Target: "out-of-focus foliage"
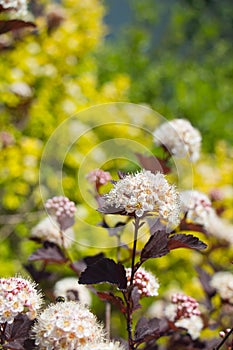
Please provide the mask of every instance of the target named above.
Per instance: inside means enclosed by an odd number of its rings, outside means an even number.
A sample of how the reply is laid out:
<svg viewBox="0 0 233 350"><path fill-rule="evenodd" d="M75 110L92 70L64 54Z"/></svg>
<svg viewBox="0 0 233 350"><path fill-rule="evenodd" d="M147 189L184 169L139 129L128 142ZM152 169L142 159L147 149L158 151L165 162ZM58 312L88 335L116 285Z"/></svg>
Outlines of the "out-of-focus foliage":
<svg viewBox="0 0 233 350"><path fill-rule="evenodd" d="M226 139L230 144L232 140L232 100L231 96L233 67L232 56L232 20L233 10L232 1L228 0L220 1L211 0L207 1L191 1L187 0L169 1L134 0L126 2L132 8L132 15L128 22L118 33L114 33L114 42L101 47L98 56L100 64L100 80L103 84L107 80L115 76L116 72L127 73L131 79L129 98L131 102L140 103L147 103L167 118L187 118L200 129L203 135L205 149L211 152L217 139ZM104 58L105 64L101 64Z"/></svg>
<svg viewBox="0 0 233 350"><path fill-rule="evenodd" d="M68 117L84 108L99 103L124 100L129 84L129 77L124 74L116 74L114 78L99 87L98 80L97 63L92 53L104 38L105 28L103 23L104 9L101 1L97 0L79 1L65 0L59 4L45 1L41 3L30 3L37 29L29 32L15 32L0 37L2 42L0 73L0 91L1 95L0 108L1 117L0 122L1 129L0 140L0 180L1 212L0 225L2 225L1 240L5 240L8 236L13 234L11 253L18 252L19 241L26 233L31 220L35 222L36 215L32 216L26 214L41 208L41 199L39 189L39 167L44 145L52 133L60 123ZM73 190L75 183L74 173L77 167L76 162L68 158L66 164L68 173L64 180L64 188L73 200L77 200L77 195ZM7 267L4 263L3 270L7 273ZM88 148L88 144L84 143L84 147Z"/></svg>

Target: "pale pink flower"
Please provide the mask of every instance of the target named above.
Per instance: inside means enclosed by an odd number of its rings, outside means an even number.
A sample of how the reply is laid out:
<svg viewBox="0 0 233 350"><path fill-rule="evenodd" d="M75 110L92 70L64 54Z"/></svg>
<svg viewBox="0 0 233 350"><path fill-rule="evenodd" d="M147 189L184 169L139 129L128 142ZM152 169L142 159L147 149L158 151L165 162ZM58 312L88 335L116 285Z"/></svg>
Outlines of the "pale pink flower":
<svg viewBox="0 0 233 350"><path fill-rule="evenodd" d="M198 338L203 327L203 322L200 316L201 314L198 308L199 305L197 301L193 298L180 293L175 293L172 297L172 303L168 305L165 309L165 315L169 321L173 322L176 327L181 328L185 328L192 338L193 340Z"/></svg>
<svg viewBox="0 0 233 350"><path fill-rule="evenodd" d="M104 185L108 183L112 178L109 172L104 171L101 169L95 169L91 171L86 175L87 180L91 183L95 185L97 189L102 185Z"/></svg>
<svg viewBox="0 0 233 350"><path fill-rule="evenodd" d="M26 313L29 319L35 319L42 303L42 298L40 292L37 291L35 283L29 280L19 277L12 277L8 278L0 278L0 323L12 323L15 317L20 313Z"/></svg>

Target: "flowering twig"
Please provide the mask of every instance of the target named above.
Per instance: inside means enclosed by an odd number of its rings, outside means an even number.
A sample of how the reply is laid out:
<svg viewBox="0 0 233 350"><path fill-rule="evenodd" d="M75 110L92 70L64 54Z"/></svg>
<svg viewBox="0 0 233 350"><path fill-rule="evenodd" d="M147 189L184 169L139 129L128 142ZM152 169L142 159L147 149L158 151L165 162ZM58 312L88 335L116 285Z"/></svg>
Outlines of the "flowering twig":
<svg viewBox="0 0 233 350"><path fill-rule="evenodd" d="M233 328L231 328L230 332L228 332L221 342L214 350L219 350L229 337L232 333L233 335Z"/></svg>

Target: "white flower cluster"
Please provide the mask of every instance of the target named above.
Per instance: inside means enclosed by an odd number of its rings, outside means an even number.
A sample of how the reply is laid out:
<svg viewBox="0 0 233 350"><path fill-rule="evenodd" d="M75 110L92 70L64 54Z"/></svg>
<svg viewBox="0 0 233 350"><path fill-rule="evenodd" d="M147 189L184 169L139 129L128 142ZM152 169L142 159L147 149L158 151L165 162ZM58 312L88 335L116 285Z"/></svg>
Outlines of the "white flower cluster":
<svg viewBox="0 0 233 350"><path fill-rule="evenodd" d="M203 322L200 316L200 312L197 305L199 305L195 299L189 296L184 295L179 293L175 293L172 297L172 303L168 305L165 309L165 315L167 319L174 323L177 328L185 328L192 338L193 340L198 338L203 327Z"/></svg>
<svg viewBox="0 0 233 350"><path fill-rule="evenodd" d="M133 279L134 285L138 288L138 292L141 296L141 297L145 296L149 297L150 296L156 296L158 295L159 283L156 277L151 273L145 270L144 268L140 267L136 272L134 275L134 281ZM128 287L130 283L130 281L132 268L127 268L126 271L126 275L128 283Z"/></svg>
<svg viewBox="0 0 233 350"><path fill-rule="evenodd" d="M131 174L127 175L122 179L115 183L114 187L105 197L106 204L124 210L129 214L134 213L137 217L141 217L146 213L150 212L160 217L160 220L170 225L177 225L179 221L180 204L179 195L174 186L170 185L163 174L159 173L154 174L149 171L143 170L135 174Z"/></svg>
<svg viewBox="0 0 233 350"><path fill-rule="evenodd" d="M0 5L5 9L9 9L15 11L17 15L21 16L25 16L26 15L28 11L27 10L27 1L25 0L0 0Z"/></svg>
<svg viewBox="0 0 233 350"><path fill-rule="evenodd" d="M84 305L90 305L91 303L91 295L87 287L78 283L78 279L74 277L67 277L62 279L57 282L56 283L54 287L54 295L56 298L60 296L64 297L66 301L73 300L75 300L71 298L74 298Z"/></svg>
<svg viewBox="0 0 233 350"><path fill-rule="evenodd" d="M35 343L40 350L59 350L63 349L65 350L82 349L85 345L93 343L99 343L103 342L104 334L102 325L98 323L95 316L83 305L77 302L68 301L70 302L60 302L52 305L45 309L40 315L37 320L37 322L33 327L33 338L35 339Z"/></svg>
<svg viewBox="0 0 233 350"><path fill-rule="evenodd" d="M233 273L225 271L222 271L215 273L210 282L211 286L216 289L220 296L222 300L228 301L229 303L233 304Z"/></svg>
<svg viewBox="0 0 233 350"><path fill-rule="evenodd" d="M0 323L12 323L15 317L20 313L25 312L29 319L33 319L36 318L38 310L40 309L42 303L42 299L40 293L36 289L36 285L35 283L20 277L12 277L8 278L0 278Z"/></svg>
<svg viewBox="0 0 233 350"><path fill-rule="evenodd" d="M42 240L43 241L48 241L56 244L60 246L64 245L65 249L66 248L70 247L72 243L74 238L74 233L73 231L70 227L66 230L61 232L59 228L58 224L56 224L56 219L53 220L49 218L45 218L34 227L31 232L31 236L34 238L38 238Z"/></svg>
<svg viewBox="0 0 233 350"><path fill-rule="evenodd" d="M101 169L94 169L88 173L86 177L89 182L95 184L97 188L108 183L112 178L109 172L106 172Z"/></svg>
<svg viewBox="0 0 233 350"><path fill-rule="evenodd" d="M93 344L88 344L83 347L82 346L82 350L125 350L125 348L121 346L118 342L101 342L103 343Z"/></svg>
<svg viewBox="0 0 233 350"><path fill-rule="evenodd" d="M210 199L203 193L193 190L188 190L180 193L181 205L181 209L184 214L186 214L186 217L187 221L201 225L205 227L209 222L211 218L214 214L214 210L212 207Z"/></svg>
<svg viewBox="0 0 233 350"><path fill-rule="evenodd" d="M55 196L54 198L48 199L45 205L46 208L50 214L56 216L58 220L66 219L67 217L69 218L73 218L75 214L76 210L76 208L74 202L69 200L67 197L61 196Z"/></svg>
<svg viewBox="0 0 233 350"><path fill-rule="evenodd" d="M153 134L154 138L155 145L162 145L173 155L179 157L183 157L188 154L192 162L197 161L199 157L201 142L201 136L199 131L193 127L189 121L184 119L174 119L174 120L167 122L163 124L155 130Z"/></svg>

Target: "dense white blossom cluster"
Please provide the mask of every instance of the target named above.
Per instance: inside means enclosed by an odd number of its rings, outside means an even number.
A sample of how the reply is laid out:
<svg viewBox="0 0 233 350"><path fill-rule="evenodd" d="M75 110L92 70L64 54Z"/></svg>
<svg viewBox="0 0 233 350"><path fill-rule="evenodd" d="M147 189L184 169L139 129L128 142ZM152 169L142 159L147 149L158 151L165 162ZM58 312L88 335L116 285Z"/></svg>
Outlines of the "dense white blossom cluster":
<svg viewBox="0 0 233 350"><path fill-rule="evenodd" d="M212 207L210 199L205 194L195 190L188 190L180 193L181 204L181 208L182 212L186 215L186 220L190 222L205 226L206 227L214 214L214 210Z"/></svg>
<svg viewBox="0 0 233 350"><path fill-rule="evenodd" d="M78 283L78 278L72 277L66 277L56 282L55 286L54 287L54 295L56 298L60 296L64 297L66 301L73 300L77 300L81 303L85 305L90 305L91 303L91 295L87 287Z"/></svg>
<svg viewBox="0 0 233 350"><path fill-rule="evenodd" d="M13 323L14 319L18 314L23 312L27 315L29 319L35 319L40 308L42 303L42 299L40 293L37 291L35 283L20 277L11 277L9 278L0 278L0 323Z"/></svg>
<svg viewBox="0 0 233 350"><path fill-rule="evenodd" d="M122 179L115 183L114 187L105 197L105 201L106 205L112 206L126 211L127 214L135 214L138 218L149 212L152 213L160 218L162 222L164 222L169 225L176 225L179 223L180 203L179 195L174 186L170 185L163 174L159 173L154 174L150 171L142 170L143 171L133 174L128 174Z"/></svg>
<svg viewBox="0 0 233 350"><path fill-rule="evenodd" d="M28 11L27 10L27 1L25 0L0 0L0 5L5 9L9 9L13 11L19 16L24 16L26 15Z"/></svg>
<svg viewBox="0 0 233 350"><path fill-rule="evenodd" d="M201 141L201 135L199 131L193 127L189 121L184 119L174 119L174 120L167 122L163 124L155 130L153 134L154 138L155 145L163 145L170 153L172 155L179 157L189 156L191 161L194 162L198 160L200 151Z"/></svg>
<svg viewBox="0 0 233 350"><path fill-rule="evenodd" d="M169 321L173 322L177 328L185 328L192 338L193 340L198 338L203 327L203 322L200 316L200 312L198 308L199 305L197 301L193 298L180 293L175 293L172 297L172 303L168 305L165 309L165 315Z"/></svg>
<svg viewBox="0 0 233 350"><path fill-rule="evenodd" d="M95 316L81 303L69 301L70 302L61 302L51 305L44 310L37 319L37 323L33 327L33 338L35 339L35 343L40 350L63 350L83 349L84 345L103 342L104 334L102 325L98 323Z"/></svg>
<svg viewBox="0 0 233 350"><path fill-rule="evenodd" d="M140 267L136 272L134 275L134 279L133 281L134 285L138 288L138 292L142 297L145 296L156 296L158 295L159 283L156 277L151 273L145 270L144 268ZM127 268L126 271L126 275L128 283L128 287L130 283L130 281L132 268Z"/></svg>
<svg viewBox="0 0 233 350"><path fill-rule="evenodd" d="M55 218L52 221L52 218L46 218L41 221L32 229L31 234L32 238L37 238L43 241L48 241L56 244L60 246L64 246L66 248L70 247L72 243L74 238L74 233L73 231L70 227L66 230L61 232Z"/></svg>
<svg viewBox="0 0 233 350"><path fill-rule="evenodd" d="M215 273L212 278L210 282L211 286L216 289L216 290L219 294L222 300L228 301L229 303L233 304L233 273L226 271L220 271L216 273Z"/></svg>

